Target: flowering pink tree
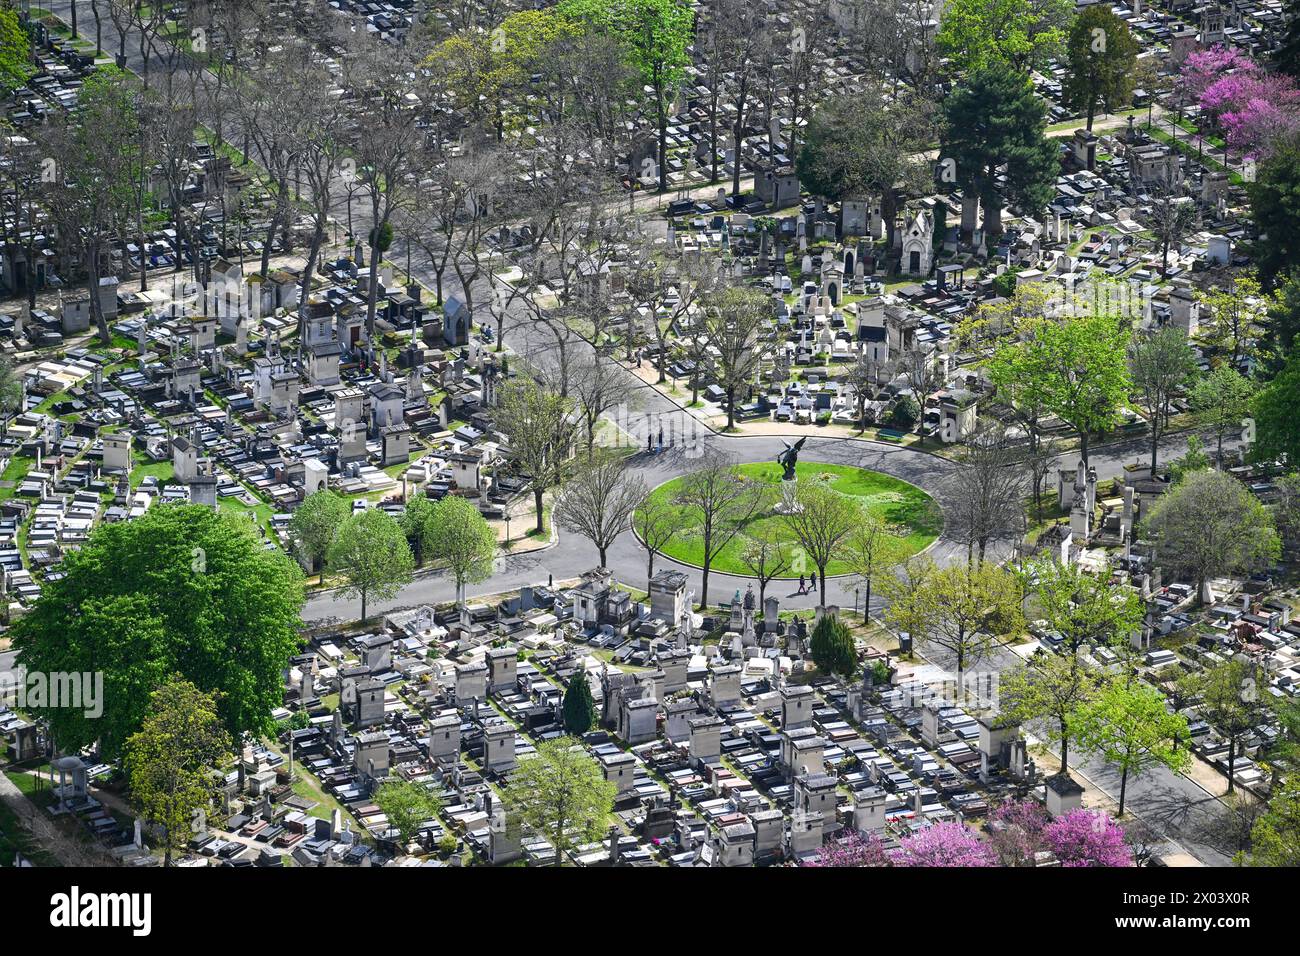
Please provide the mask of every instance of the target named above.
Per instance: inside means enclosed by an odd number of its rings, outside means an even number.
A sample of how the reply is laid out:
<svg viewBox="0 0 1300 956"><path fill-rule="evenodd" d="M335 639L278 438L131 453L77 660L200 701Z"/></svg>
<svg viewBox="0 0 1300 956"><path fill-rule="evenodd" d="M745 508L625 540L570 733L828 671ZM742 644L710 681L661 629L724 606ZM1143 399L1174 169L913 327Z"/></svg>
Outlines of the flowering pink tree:
<svg viewBox="0 0 1300 956"><path fill-rule="evenodd" d="M1183 64L1181 72L1183 84L1193 97L1198 99L1207 88L1228 74L1238 70L1253 71L1259 69L1250 57L1234 48L1216 45L1208 49L1196 51L1188 55Z"/></svg>
<svg viewBox="0 0 1300 956"><path fill-rule="evenodd" d="M1218 46L1189 55L1183 66L1182 77L1185 88L1196 98L1201 110L1223 131L1228 146L1252 155L1263 153L1275 137L1300 128L1300 90L1291 77L1266 71L1247 56L1233 49Z"/></svg>
<svg viewBox="0 0 1300 956"><path fill-rule="evenodd" d="M992 867L997 865L997 859L993 849L968 828L959 823L940 823L931 825L900 841L900 849L893 854L893 865L911 867Z"/></svg>
<svg viewBox="0 0 1300 956"><path fill-rule="evenodd" d="M1050 820L1044 808L1036 802L1029 800L1014 801L1008 800L989 815L988 840L1003 866L1033 866L1035 854L1046 849L1043 832Z"/></svg>
<svg viewBox="0 0 1300 956"><path fill-rule="evenodd" d="M1080 808L1069 812L1048 823L1043 832L1044 843L1065 867L1127 867L1133 865L1132 853L1126 842L1123 829L1103 811Z"/></svg>
<svg viewBox="0 0 1300 956"><path fill-rule="evenodd" d="M845 836L834 838L823 844L818 853L817 859L803 864L807 866L834 867L883 867L891 865L880 838L874 834L866 836L855 830L850 830Z"/></svg>

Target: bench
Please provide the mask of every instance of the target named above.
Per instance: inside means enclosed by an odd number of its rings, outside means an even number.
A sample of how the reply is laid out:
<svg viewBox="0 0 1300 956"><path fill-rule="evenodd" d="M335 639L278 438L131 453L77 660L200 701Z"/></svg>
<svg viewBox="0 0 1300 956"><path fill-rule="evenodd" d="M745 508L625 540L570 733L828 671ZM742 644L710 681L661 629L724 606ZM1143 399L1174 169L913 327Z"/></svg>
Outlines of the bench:
<svg viewBox="0 0 1300 956"><path fill-rule="evenodd" d="M879 429L877 432L877 439L897 443L901 443L905 437L904 433L891 429Z"/></svg>

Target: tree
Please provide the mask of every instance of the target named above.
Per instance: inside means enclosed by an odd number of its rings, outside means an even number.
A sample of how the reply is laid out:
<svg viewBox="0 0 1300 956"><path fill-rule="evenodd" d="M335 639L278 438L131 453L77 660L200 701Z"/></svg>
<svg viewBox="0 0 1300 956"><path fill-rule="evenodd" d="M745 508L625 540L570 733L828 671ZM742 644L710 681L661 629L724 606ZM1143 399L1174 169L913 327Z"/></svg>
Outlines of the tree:
<svg viewBox="0 0 1300 956"><path fill-rule="evenodd" d="M865 835L857 830L846 828L819 847L815 861L802 861L801 866L826 867L888 867L891 862L880 837L873 833Z"/></svg>
<svg viewBox="0 0 1300 956"><path fill-rule="evenodd" d="M1235 762L1245 736L1253 731L1259 720L1265 716L1265 706L1261 699L1255 667L1239 659L1232 659L1203 670L1186 674L1177 682L1179 696L1195 702L1205 720L1228 741L1229 747L1227 768L1228 793L1235 793Z"/></svg>
<svg viewBox="0 0 1300 956"><path fill-rule="evenodd" d="M568 476L577 427L572 402L566 398L546 391L530 379L515 379L500 388L495 409L495 425L508 440L508 454L516 469L525 476L534 495L536 515L536 533L543 533L543 497L547 491L561 484Z"/></svg>
<svg viewBox="0 0 1300 956"><path fill-rule="evenodd" d="M703 548L701 606L707 608L709 575L713 559L756 514L768 497L760 483L744 480L731 462L710 449L699 461L695 469L684 476L675 500L684 513L683 518L690 533L698 537Z"/></svg>
<svg viewBox="0 0 1300 956"><path fill-rule="evenodd" d="M1133 865L1131 851L1127 844L1124 830L1103 811L1078 808L1060 816L1046 825L1043 831L1044 844L1064 867L1127 867Z"/></svg>
<svg viewBox="0 0 1300 956"><path fill-rule="evenodd" d="M1019 72L1042 64L1059 52L1074 7L1066 0L953 0L944 10L936 42L939 54L947 59L951 75L962 75L987 67L1010 68Z"/></svg>
<svg viewBox="0 0 1300 956"><path fill-rule="evenodd" d="M885 576L880 583L886 602L883 616L886 624L900 634L906 634L917 644L927 641L935 626L935 608L930 598L931 580L938 570L932 559L920 554L900 564L893 575Z"/></svg>
<svg viewBox="0 0 1300 956"><path fill-rule="evenodd" d="M612 810L616 792L615 784L605 780L599 766L571 736L538 742L535 755L523 759L511 774L503 796L507 806L516 813L524 826L547 840L555 850L554 865L560 867L564 856L574 845L599 838Z"/></svg>
<svg viewBox="0 0 1300 956"><path fill-rule="evenodd" d="M821 604L826 604L826 569L830 562L838 556L843 542L862 519L863 508L852 498L835 491L819 478L804 478L797 481L792 508L781 515L781 520L796 540L803 554L794 553L794 568L802 573L804 562L811 562L817 573L819 582Z"/></svg>
<svg viewBox="0 0 1300 956"><path fill-rule="evenodd" d="M1204 336L1213 347L1229 353L1228 365L1237 369L1243 356L1253 355L1253 342L1265 312L1265 302L1261 295L1260 285L1252 272L1245 271L1224 275L1221 285L1214 285L1197 293L1197 301L1204 307L1208 320Z"/></svg>
<svg viewBox="0 0 1300 956"><path fill-rule="evenodd" d="M1272 377L1281 371L1291 356L1296 336L1300 331L1300 275L1288 273L1276 286L1272 294L1267 297L1266 319L1263 325L1263 333L1258 351L1258 357L1267 377Z"/></svg>
<svg viewBox="0 0 1300 956"><path fill-rule="evenodd" d="M1002 865L1009 867L1036 866L1036 854L1045 850L1044 830L1050 820L1044 806L1031 800L1012 800L1008 799L989 814L988 840Z"/></svg>
<svg viewBox="0 0 1300 956"><path fill-rule="evenodd" d="M1272 794L1267 810L1257 819L1252 829L1252 849L1248 860L1252 866L1293 867L1300 866L1300 783L1293 777L1288 777L1278 791Z"/></svg>
<svg viewBox="0 0 1300 956"><path fill-rule="evenodd" d="M1190 393L1191 404L1200 414L1203 420L1214 427L1217 443L1216 461L1219 467L1223 467L1223 443L1226 435L1240 428L1244 418L1250 410L1250 402L1256 391L1255 385L1230 366L1222 365L1197 381Z"/></svg>
<svg viewBox="0 0 1300 956"><path fill-rule="evenodd" d="M859 519L844 541L841 550L841 557L861 583L864 592L863 609L863 622L868 622L873 585L893 573L908 556L906 544L892 533L888 524L880 517L863 508Z"/></svg>
<svg viewBox="0 0 1300 956"><path fill-rule="evenodd" d="M1138 593L1131 587L1113 584L1103 576L1090 573L1075 563L1067 563L1048 559L1031 564L1026 568L1024 590L1031 595L1038 616L1045 620L1050 629L1061 635L1070 651L1076 652L1086 645L1099 645L1128 640L1143 624L1145 608Z"/></svg>
<svg viewBox="0 0 1300 956"><path fill-rule="evenodd" d="M112 339L100 301L100 282L107 247L114 237L128 233L138 204L137 182L141 164L141 134L136 99L123 73L108 66L92 73L81 87L76 111L62 115L41 130L38 139L46 150L54 175L45 181L45 199L59 230L60 242L65 249L77 249L85 274L90 313L104 345Z"/></svg>
<svg viewBox="0 0 1300 956"><path fill-rule="evenodd" d="M1026 662L1002 674L999 690L1002 712L1021 722L1044 720L1048 722L1047 739L1061 748L1061 773L1068 773L1069 745L1080 735L1079 710L1096 696L1104 685L1104 674L1083 664L1076 652L1061 655L1042 651Z"/></svg>
<svg viewBox="0 0 1300 956"><path fill-rule="evenodd" d="M350 513L349 502L341 496L327 489L322 489L306 497L294 512L288 524L288 533L294 553L309 571L323 573L322 563L325 559L339 527L346 521Z"/></svg>
<svg viewBox="0 0 1300 956"><path fill-rule="evenodd" d="M133 521L99 525L81 547L64 555L59 577L45 580L39 600L11 631L19 665L29 673L103 673L102 715L90 717L75 707L32 708L46 722L57 745L70 754L97 742L106 760L118 756L125 741L143 725L151 691L176 674L204 692L221 691L216 708L231 738L273 732L272 711L283 704L283 670L301 645L299 613L304 601L301 569L283 553L266 549L248 521L199 505L155 506Z"/></svg>
<svg viewBox="0 0 1300 956"><path fill-rule="evenodd" d="M1267 509L1235 478L1223 472L1203 471L1188 475L1156 502L1144 524L1146 534L1154 540L1160 550L1162 562L1179 572L1189 574L1198 584L1198 600L1206 600L1209 579L1232 574L1250 574L1276 561L1280 554L1280 542Z"/></svg>
<svg viewBox="0 0 1300 956"><path fill-rule="evenodd" d="M765 591L770 582L790 569L790 556L783 536L770 527L760 527L757 531L746 533L740 556L741 562L759 583L759 600L760 608L765 602Z"/></svg>
<svg viewBox="0 0 1300 956"><path fill-rule="evenodd" d="M1294 0L1286 0L1282 6L1283 27L1279 45L1273 51L1273 62L1277 69L1300 79L1300 5Z"/></svg>
<svg viewBox="0 0 1300 956"><path fill-rule="evenodd" d="M1175 327L1169 327L1148 335L1138 334L1129 350L1129 369L1134 389L1147 413L1151 432L1151 469L1153 476L1157 470L1159 441L1169 423L1173 397L1190 383L1198 368L1196 358L1183 332Z"/></svg>
<svg viewBox="0 0 1300 956"><path fill-rule="evenodd" d="M817 622L810 639L810 654L819 671L829 675L836 675L846 678L852 677L856 669L857 653L853 637L848 628L836 615L826 614Z"/></svg>
<svg viewBox="0 0 1300 956"><path fill-rule="evenodd" d="M19 20L17 12L10 4L0 5L0 94L6 97L18 88L24 85L33 73L31 63L31 43Z"/></svg>
<svg viewBox="0 0 1300 956"><path fill-rule="evenodd" d="M1253 419L1254 443L1249 449L1252 459L1266 462L1284 459L1293 464L1300 462L1300 428L1295 415L1296 402L1300 395L1300 357L1293 357L1276 377L1259 391L1250 401L1250 411ZM1243 437L1249 438L1251 430L1249 420L1243 420Z"/></svg>
<svg viewBox="0 0 1300 956"><path fill-rule="evenodd" d="M369 598L391 599L411 578L413 559L404 534L396 521L383 510L368 509L348 518L340 527L330 548L327 562L333 571L343 576L345 583L337 590L336 599L360 597L361 602L361 621L367 619Z"/></svg>
<svg viewBox="0 0 1300 956"><path fill-rule="evenodd" d="M148 697L147 712L139 730L125 741L123 762L133 801L145 819L161 829L164 849L164 866L170 866L173 852L185 844L196 814L202 813L221 788L220 766L231 759L231 739L217 711L217 693L206 693L177 675L156 689Z"/></svg>
<svg viewBox="0 0 1300 956"><path fill-rule="evenodd" d="M1169 266L1168 260L1171 247L1180 245L1183 237L1193 226L1196 220L1196 207L1194 199L1179 194L1170 183L1159 183L1153 187L1151 209L1149 219L1151 232L1159 242L1162 256L1162 272L1167 273Z"/></svg>
<svg viewBox="0 0 1300 956"><path fill-rule="evenodd" d="M1098 106L1103 104L1106 112L1114 112L1129 102L1134 88L1134 68L1139 47L1127 24L1107 7L1095 6L1087 8L1075 18L1066 43L1068 67L1062 87L1063 98L1067 108L1082 112L1087 118L1087 130L1091 131Z"/></svg>
<svg viewBox="0 0 1300 956"><path fill-rule="evenodd" d="M958 686L962 687L965 668L983 658L993 644L995 637L1019 632L1023 626L1020 589L1012 573L992 563L964 565L958 563L927 572L917 600L929 606L931 616L926 639L951 653L955 658Z"/></svg>
<svg viewBox="0 0 1300 956"><path fill-rule="evenodd" d="M0 359L0 436L6 435L9 422L13 415L20 410L24 393L24 385L22 375L17 372L11 358L4 354Z"/></svg>
<svg viewBox="0 0 1300 956"><path fill-rule="evenodd" d="M901 91L895 96L881 83L871 83L858 93L828 97L812 113L802 143L794 159L801 184L812 193L834 202L880 194L887 241L892 243L897 226L897 214L902 196L922 194L933 182L932 170L923 154L932 141L932 107L924 98Z"/></svg>
<svg viewBox="0 0 1300 956"><path fill-rule="evenodd" d="M996 865L996 857L991 847L980 839L971 829L960 823L943 822L929 825L900 840L900 847L892 856L893 865L901 867L992 867Z"/></svg>
<svg viewBox="0 0 1300 956"><path fill-rule="evenodd" d="M585 669L580 667L574 673L570 680L563 698L562 713L565 733L575 736L580 736L587 733L596 722L597 714Z"/></svg>
<svg viewBox="0 0 1300 956"><path fill-rule="evenodd" d="M985 233L990 243L1002 234L1002 208L1012 203L1033 216L1047 206L1054 194L1054 184L1060 168L1057 145L1043 135L1046 127L1045 105L1026 75L1002 68L985 68L971 74L943 103L943 131L941 137L941 158L955 162L955 183L979 197L983 211Z"/></svg>
<svg viewBox="0 0 1300 956"><path fill-rule="evenodd" d="M968 562L976 557L981 563L991 542L1018 538L1024 531L1024 499L1028 490L1019 455L1001 426L986 424L968 436L966 444L956 456L957 468L943 480L945 491L944 499L945 533L966 545Z"/></svg>
<svg viewBox="0 0 1300 956"><path fill-rule="evenodd" d="M1186 718L1169 710L1162 692L1140 681L1115 680L1103 687L1095 698L1085 703L1077 717L1077 733L1081 748L1099 755L1112 767L1118 767L1121 773L1117 816L1123 817L1127 784L1130 774L1136 777L1152 767L1161 766L1179 773L1191 762L1187 747L1190 737Z"/></svg>
<svg viewBox="0 0 1300 956"><path fill-rule="evenodd" d="M441 800L423 784L411 780L389 779L380 784L373 794L373 800L386 817L390 827L397 831L399 847L404 847L417 837L423 825L433 820L442 808Z"/></svg>
<svg viewBox="0 0 1300 956"><path fill-rule="evenodd" d="M1269 153L1257 164L1255 181L1247 184L1252 219L1261 237L1255 244L1254 257L1264 289L1271 290L1277 278L1300 267L1300 132L1294 132L1272 143Z"/></svg>
<svg viewBox="0 0 1300 956"><path fill-rule="evenodd" d="M1125 357L1129 333L1114 317L1100 312L1036 323L1022 339L999 344L988 364L989 375L1000 393L1007 391L1017 400L1056 415L1079 435L1082 460L1088 465L1089 434L1110 429L1117 421L1118 409L1127 401L1131 384Z"/></svg>
<svg viewBox="0 0 1300 956"><path fill-rule="evenodd" d="M775 347L771 329L774 323L775 313L772 296L760 290L746 287L727 286L704 297L703 308L698 320L703 340L707 341L717 383L726 393L728 421L727 430L734 429L737 393L755 380L762 362L772 354Z"/></svg>
<svg viewBox="0 0 1300 956"><path fill-rule="evenodd" d="M464 497L449 495L436 502L428 523L426 538L430 556L437 562L438 566L451 572L456 582L456 597L458 602L464 602L466 583L486 580L492 573L497 547L496 534L476 506Z"/></svg>
<svg viewBox="0 0 1300 956"><path fill-rule="evenodd" d="M634 512L633 522L648 554L647 577L647 590L654 573L654 559L685 527L685 517L677 503L667 495L646 495Z"/></svg>
<svg viewBox="0 0 1300 956"><path fill-rule="evenodd" d="M421 493L409 499L398 522L411 549L416 567L422 567L426 558L429 554L428 539L433 530L431 525L436 509L434 501Z"/></svg>
<svg viewBox="0 0 1300 956"><path fill-rule="evenodd" d="M557 510L556 520L563 529L587 538L597 549L601 567L606 567L608 550L618 536L630 529L636 509L645 501L647 494L644 482L626 467L622 460L610 457L579 469L564 488Z"/></svg>
<svg viewBox="0 0 1300 956"><path fill-rule="evenodd" d="M691 41L693 15L688 5L680 0L563 0L557 7L563 15L588 22L620 38L625 46L628 58L652 93L658 132L657 158L659 191L667 191L667 124L670 107L690 62L688 47ZM641 176L640 170L632 170L634 176Z"/></svg>

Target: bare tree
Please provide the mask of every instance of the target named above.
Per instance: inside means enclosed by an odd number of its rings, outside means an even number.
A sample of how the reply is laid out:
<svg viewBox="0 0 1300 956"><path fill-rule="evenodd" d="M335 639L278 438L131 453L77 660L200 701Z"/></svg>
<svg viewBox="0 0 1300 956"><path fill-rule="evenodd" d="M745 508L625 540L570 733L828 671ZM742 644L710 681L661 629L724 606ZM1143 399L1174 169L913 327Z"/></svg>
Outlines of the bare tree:
<svg viewBox="0 0 1300 956"><path fill-rule="evenodd" d="M699 460L695 469L684 476L676 500L679 506L687 510L692 532L700 541L703 551L701 606L707 607L710 569L714 559L758 512L767 499L764 486L757 482L743 480L732 462L720 453L710 450Z"/></svg>
<svg viewBox="0 0 1300 956"><path fill-rule="evenodd" d="M727 398L728 429L734 428L737 397L740 391L756 381L762 362L770 357L776 347L773 331L775 313L772 297L760 290L731 286L707 295L701 315L701 330L713 362L713 371Z"/></svg>
<svg viewBox="0 0 1300 956"><path fill-rule="evenodd" d="M650 494L646 496L636 509L634 519L636 528L648 554L647 577L647 591L654 574L654 560L656 555L661 553L670 541L684 530L686 519L679 505L667 496Z"/></svg>
<svg viewBox="0 0 1300 956"><path fill-rule="evenodd" d="M804 479L799 481L792 507L781 518L799 543L799 548L794 555L794 569L802 573L802 563L809 560L816 569L821 603L826 604L826 568L838 555L844 541L862 520L862 510L856 501L831 489L819 479Z"/></svg>
<svg viewBox="0 0 1300 956"><path fill-rule="evenodd" d="M1001 426L994 424L984 424L968 437L965 446L957 456L957 468L945 481L945 533L966 545L968 562L976 558L983 563L989 543L1018 537L1024 533L1024 501L1027 489L1021 457Z"/></svg>
<svg viewBox="0 0 1300 956"><path fill-rule="evenodd" d="M628 470L622 459L609 458L589 463L578 469L563 489L557 509L557 522L564 530L584 536L596 546L602 568L606 566L608 549L617 537L630 528L633 514L646 495L645 482Z"/></svg>

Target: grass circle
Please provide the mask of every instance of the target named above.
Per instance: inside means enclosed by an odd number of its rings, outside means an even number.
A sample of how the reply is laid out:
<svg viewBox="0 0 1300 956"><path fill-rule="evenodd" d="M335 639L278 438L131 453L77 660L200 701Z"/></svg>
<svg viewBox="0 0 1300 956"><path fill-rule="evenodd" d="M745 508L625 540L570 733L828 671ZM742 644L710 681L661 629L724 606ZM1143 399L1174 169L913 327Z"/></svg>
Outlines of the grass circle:
<svg viewBox="0 0 1300 956"><path fill-rule="evenodd" d="M941 533L943 523L939 508L930 495L906 481L867 469L802 460L795 468L799 480L824 480L832 490L858 500L862 507L886 521L911 555L929 546ZM775 532L791 549L799 544L782 517L769 509L760 513L743 526L713 559L711 571L741 576L753 575L741 560L746 535L762 530ZM702 541L691 529L699 522L688 522L686 531L675 536L663 551L665 556L688 565L701 568L704 558ZM764 482L779 488L783 468L774 462L755 462L736 466L736 470L747 480ZM678 477L656 488L650 497L671 503L682 489L684 478ZM829 576L849 573L850 569L840 560L832 560L826 569Z"/></svg>

